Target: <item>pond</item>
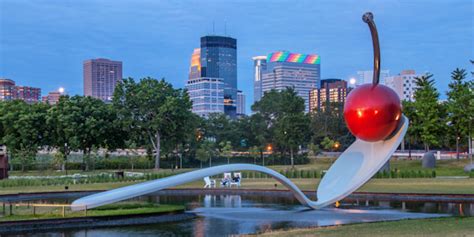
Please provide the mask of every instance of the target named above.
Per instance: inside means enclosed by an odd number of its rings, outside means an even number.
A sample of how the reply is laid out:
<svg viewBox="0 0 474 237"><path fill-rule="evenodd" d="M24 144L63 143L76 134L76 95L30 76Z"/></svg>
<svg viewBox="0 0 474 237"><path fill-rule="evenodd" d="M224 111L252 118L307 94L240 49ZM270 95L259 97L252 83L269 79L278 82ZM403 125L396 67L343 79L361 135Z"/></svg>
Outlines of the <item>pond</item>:
<svg viewBox="0 0 474 237"><path fill-rule="evenodd" d="M311 210L300 205L294 198L268 195L251 196L247 195L167 195L160 194L141 197L139 200L164 204L184 204L189 212L197 213L198 217L191 220L161 224L90 229L73 229L11 235L12 236L126 236L220 236L257 233L270 230L283 229L299 227L312 227L367 222L394 220L412 218L432 218L446 216L474 216L474 203L444 203L410 202L378 202L362 200L351 202L345 202L338 208L331 207L320 210ZM72 201L55 198L42 201Z"/></svg>

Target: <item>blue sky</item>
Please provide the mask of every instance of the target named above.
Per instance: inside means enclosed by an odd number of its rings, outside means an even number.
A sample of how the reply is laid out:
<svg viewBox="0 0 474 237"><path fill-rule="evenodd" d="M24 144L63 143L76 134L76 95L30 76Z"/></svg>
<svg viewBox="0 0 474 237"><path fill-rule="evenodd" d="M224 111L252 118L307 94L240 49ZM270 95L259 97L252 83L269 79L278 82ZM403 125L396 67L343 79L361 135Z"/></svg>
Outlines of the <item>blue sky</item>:
<svg viewBox="0 0 474 237"><path fill-rule="evenodd" d="M374 13L380 37L383 69L389 69L391 74L396 74L405 69L414 69L419 72L433 72L438 88L444 97L451 71L457 67L472 69L468 59L474 59L474 0L403 0L299 1L262 0L232 1L201 1L89 0L78 1L64 0L0 0L0 77L11 78L21 85L29 85L42 88L44 94L61 86L65 87L69 94L83 94L82 63L85 59L101 57L124 61L124 77L140 78L147 76L165 78L177 87L183 87L187 78L190 57L194 47L199 47L199 37L213 33L212 26L215 21L215 34L225 34L223 25L227 25L227 34L238 39L238 86L246 93L248 107L252 102L253 56L262 55L279 50L287 50L300 53L314 53L321 56L321 78L339 78L348 79L358 71L372 69L372 48L369 29L361 19L363 12L370 11Z"/></svg>

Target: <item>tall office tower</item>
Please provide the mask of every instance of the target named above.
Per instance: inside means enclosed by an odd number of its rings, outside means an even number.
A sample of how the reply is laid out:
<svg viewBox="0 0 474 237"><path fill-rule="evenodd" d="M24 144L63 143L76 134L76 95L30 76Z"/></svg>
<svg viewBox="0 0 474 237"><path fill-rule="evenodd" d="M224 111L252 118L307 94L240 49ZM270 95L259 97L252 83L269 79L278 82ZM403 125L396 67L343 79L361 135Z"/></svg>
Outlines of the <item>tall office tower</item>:
<svg viewBox="0 0 474 237"><path fill-rule="evenodd" d="M41 101L41 90L42 89L33 87L25 86L16 86L16 98L24 101L29 104L36 103Z"/></svg>
<svg viewBox="0 0 474 237"><path fill-rule="evenodd" d="M89 96L108 102L112 100L113 95L116 85L122 81L122 62L118 61L112 61L108 59L100 58L96 59L92 59L84 61L83 66L84 94L85 96Z"/></svg>
<svg viewBox="0 0 474 237"><path fill-rule="evenodd" d="M267 64L267 57L265 56L257 56L252 58L254 62L254 103L260 100L263 95L262 90L262 72L266 70Z"/></svg>
<svg viewBox="0 0 474 237"><path fill-rule="evenodd" d="M192 107L192 112L200 116L204 117L208 117L212 113L224 113L224 80L221 78L198 77L200 78L187 80L186 88L193 104Z"/></svg>
<svg viewBox="0 0 474 237"><path fill-rule="evenodd" d="M189 75L189 79L195 79L201 77L201 64L200 53L201 49L200 48L195 48L191 57L191 61Z"/></svg>
<svg viewBox="0 0 474 237"><path fill-rule="evenodd" d="M205 36L201 38L201 48L200 52L201 64L201 77L206 78L222 78L224 83L224 113L232 118L236 117L237 82L237 40L231 37L217 36Z"/></svg>
<svg viewBox="0 0 474 237"><path fill-rule="evenodd" d="M283 51L268 54L266 70L263 71L262 78L262 94L273 89L279 90L283 90L289 87L293 87L299 96L305 100L305 108L308 113L309 109L309 92L313 89L318 87L320 79L320 57L317 55L292 53L285 51Z"/></svg>
<svg viewBox="0 0 474 237"><path fill-rule="evenodd" d="M372 70L368 70L366 71L357 71L358 78L356 80L356 86L362 85L363 84L372 83L373 79L373 72ZM390 70L381 70L380 72L379 83L385 85L386 83L386 78L390 76L389 71Z"/></svg>
<svg viewBox="0 0 474 237"><path fill-rule="evenodd" d="M237 104L236 112L238 117L240 116L244 116L246 113L246 107L245 109L246 103L246 98L244 93L240 90L238 90L237 95L237 101L236 106Z"/></svg>
<svg viewBox="0 0 474 237"><path fill-rule="evenodd" d="M330 103L338 103L340 107L338 109L342 111L349 89L346 81L341 79L325 79L321 81L321 86L319 89L317 88L311 90L309 96L309 102L310 112L324 111Z"/></svg>
<svg viewBox="0 0 474 237"><path fill-rule="evenodd" d="M15 83L13 80L5 78L0 78L0 101L7 101L12 100L16 98L16 90Z"/></svg>
<svg viewBox="0 0 474 237"><path fill-rule="evenodd" d="M421 75L416 74L415 70L403 70L401 73L395 76L388 77L386 80L386 85L394 90L398 95L401 100L411 101L415 101L414 94L417 88L416 82L415 78L421 76Z"/></svg>

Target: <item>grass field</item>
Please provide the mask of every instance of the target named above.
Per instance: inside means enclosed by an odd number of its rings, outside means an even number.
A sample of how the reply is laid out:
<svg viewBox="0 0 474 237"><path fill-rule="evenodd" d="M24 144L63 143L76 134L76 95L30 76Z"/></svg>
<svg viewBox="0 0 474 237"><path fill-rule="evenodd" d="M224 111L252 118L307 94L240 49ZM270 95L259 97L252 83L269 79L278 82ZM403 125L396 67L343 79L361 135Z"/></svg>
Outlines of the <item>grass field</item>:
<svg viewBox="0 0 474 237"><path fill-rule="evenodd" d="M145 214L156 214L166 212L184 210L184 206L176 205L157 205L153 203L144 203L127 202L123 203L112 204L92 209L87 211L87 217L111 216L122 215ZM35 207L35 214L33 214L33 207L19 206L21 207L13 207L13 215L9 215L8 208L7 209L7 215L3 216L0 216L0 222L8 221L29 220L43 219L64 218L82 217L86 214L81 211L77 212L73 212L68 208L66 208L66 217L62 216L62 207Z"/></svg>
<svg viewBox="0 0 474 237"><path fill-rule="evenodd" d="M417 193L440 193L463 194L474 194L474 179L470 178L463 179L445 178L425 178L415 179L406 178L402 179L372 179L357 191L378 192ZM463 172L463 167L470 161L466 160L443 160L438 161L436 171L438 176L466 176L467 174ZM53 185L49 186L38 186L6 187L0 189L0 194L9 194L33 192L61 191L65 191L64 185ZM131 181L129 182L118 182L68 185L69 191L95 190L106 190L137 183ZM268 178L260 179L243 179L241 188L275 189L274 185L277 184L277 189L286 189L275 180ZM391 163L391 169L410 170L421 170L421 160L393 160ZM304 170L308 169L325 170L334 162L334 159L313 159L311 164L301 165L297 165L295 169ZM304 190L315 190L319 182L319 179L291 179L299 187ZM33 171L35 172L12 172L11 175L63 175L64 172L51 171L47 172ZM200 180L184 185L177 188L201 188L205 184ZM72 171L67 172L70 174L76 173L95 174L102 172L114 172L111 170L99 170L90 172ZM288 166L268 166L277 171L285 170L291 168ZM155 172L152 170L135 170L135 172ZM174 173L189 171L189 169L174 171ZM158 172L173 172L170 170L162 169Z"/></svg>
<svg viewBox="0 0 474 237"><path fill-rule="evenodd" d="M474 236L474 217L467 218L453 217L448 218L426 219L393 221L388 222L366 223L327 227L299 229L285 230L263 233L262 236L275 237L298 236L326 236L331 237L366 236L428 236L432 237L459 236Z"/></svg>
<svg viewBox="0 0 474 237"><path fill-rule="evenodd" d="M458 194L474 194L474 179L464 179L436 178L434 179L373 179L356 191L373 192L415 193L435 193ZM64 186L33 186L29 187L12 187L0 189L0 194L10 194L40 192L65 191ZM138 182L121 182L117 183L109 183L87 184L69 185L68 191L101 190L106 190L116 188L133 184ZM277 189L286 190L286 188L273 179L270 178L266 179L243 179L241 188L275 189L274 185L277 184ZM320 180L318 179L291 179L300 189L315 191ZM176 188L203 188L204 182L200 180L180 186Z"/></svg>

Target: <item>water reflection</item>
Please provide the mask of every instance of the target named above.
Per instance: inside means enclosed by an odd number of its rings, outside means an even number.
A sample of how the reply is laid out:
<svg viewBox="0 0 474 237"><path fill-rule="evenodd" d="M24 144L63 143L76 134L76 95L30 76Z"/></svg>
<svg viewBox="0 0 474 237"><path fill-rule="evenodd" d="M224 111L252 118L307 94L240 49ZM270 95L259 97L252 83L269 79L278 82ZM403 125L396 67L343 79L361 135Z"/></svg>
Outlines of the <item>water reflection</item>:
<svg viewBox="0 0 474 237"><path fill-rule="evenodd" d="M136 199L143 201L164 204L185 204L188 211L196 213L199 217L188 221L139 226L129 226L108 228L50 231L42 233L32 233L9 236L72 236L77 237L90 236L219 236L255 233L284 228L321 226L372 221L393 220L412 218L423 218L438 217L446 214L460 216L474 216L474 203L445 203L423 202L395 202L364 200L357 200L342 203L341 208L328 208L321 210L310 210L301 206L294 198L289 197L237 195L150 195ZM48 202L64 202L65 200L54 199L42 200Z"/></svg>

